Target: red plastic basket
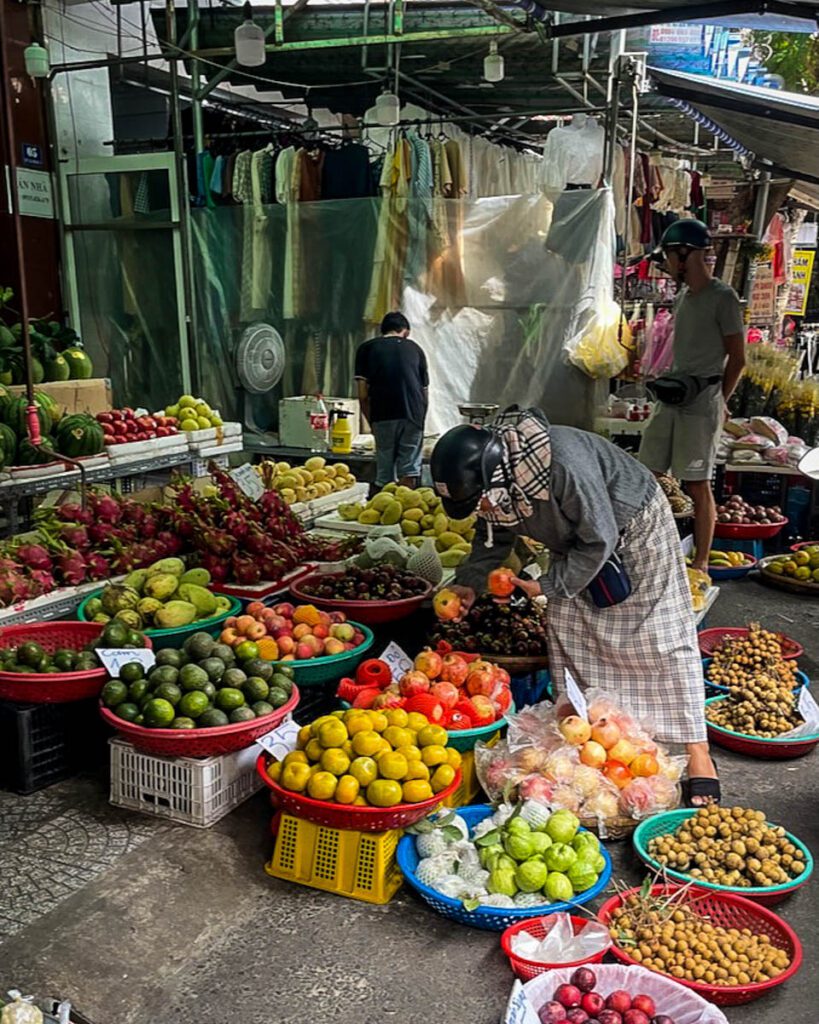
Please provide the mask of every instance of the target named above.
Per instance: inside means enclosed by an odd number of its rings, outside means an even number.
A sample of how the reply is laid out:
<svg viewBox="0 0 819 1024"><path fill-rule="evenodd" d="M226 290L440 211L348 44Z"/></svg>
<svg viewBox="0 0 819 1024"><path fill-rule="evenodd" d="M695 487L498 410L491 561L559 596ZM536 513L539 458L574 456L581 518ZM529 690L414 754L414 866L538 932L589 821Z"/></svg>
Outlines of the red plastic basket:
<svg viewBox="0 0 819 1024"><path fill-rule="evenodd" d="M769 539L777 535L789 522L788 517L783 517L780 521L770 524L756 524L716 523L714 533L715 538L746 540Z"/></svg>
<svg viewBox="0 0 819 1024"><path fill-rule="evenodd" d="M586 958L571 962L549 963L528 960L516 954L512 948L512 938L523 930L537 939L543 939L556 923L556 916L547 916L528 919L512 925L503 932L501 938L501 945L510 962L513 971L524 983L555 968L572 968L587 964L601 962L611 944L597 953ZM570 919L573 929L574 935L578 935L590 923L588 919L571 915Z"/></svg>
<svg viewBox="0 0 819 1024"><path fill-rule="evenodd" d="M718 647L727 639L747 636L750 632L749 628L725 627L716 627L701 631L698 635L699 647L703 657L713 657ZM782 647L782 656L784 660L796 660L804 654L804 647L784 633L778 633L777 637Z"/></svg>
<svg viewBox="0 0 819 1024"><path fill-rule="evenodd" d="M120 733L136 748L147 753L165 756L207 757L231 753L245 748L274 728L297 706L299 699L299 689L295 686L288 702L270 714L253 720L219 727L195 729L170 729L139 726L119 718L109 709L100 704L100 711L104 720L113 728Z"/></svg>
<svg viewBox="0 0 819 1024"><path fill-rule="evenodd" d="M349 618L368 625L380 624L405 618L417 610L432 593L433 584L425 582L425 591L415 596L392 601L376 600L349 600L317 597L304 591L303 587L320 579L326 580L328 576L333 577L343 574L315 574L290 586L290 593L301 602L312 604L321 608L344 611Z"/></svg>
<svg viewBox="0 0 819 1024"><path fill-rule="evenodd" d="M688 904L691 910L700 917L706 918L713 924L727 928L748 929L758 934L766 934L774 946L785 951L791 960L790 966L774 979L747 985L719 986L677 979L680 984L693 990L709 1001L720 1006L738 1005L752 1002L770 990L784 983L796 973L802 963L802 947L798 937L788 924L772 911L745 898L731 894L706 893L698 889L696 895ZM634 888L611 898L603 904L598 914L599 921L607 925L612 912L629 897L640 893L640 889ZM614 941L610 951L618 959L627 964L637 964L634 959ZM651 895L670 894L681 887L657 885L652 887Z"/></svg>
<svg viewBox="0 0 819 1024"><path fill-rule="evenodd" d="M706 720L707 730L709 738L715 744L730 750L752 757L768 760L791 759L803 756L811 752L819 743L819 735L802 738L783 739L755 737L733 732ZM730 699L721 695L706 701L706 707L716 701Z"/></svg>
<svg viewBox="0 0 819 1024"><path fill-rule="evenodd" d="M108 677L105 667L84 671L60 673L19 673L0 671L0 699L21 703L63 703L92 698L99 695ZM18 645L30 641L37 643L49 654L61 649L82 650L99 637L104 628L103 624L74 621L56 621L44 623L19 625L0 628L0 647ZM151 648L151 641L146 637L146 647Z"/></svg>
<svg viewBox="0 0 819 1024"><path fill-rule="evenodd" d="M451 785L428 800L413 804L401 804L387 808L345 805L313 799L307 796L284 789L270 778L266 770L270 760L269 755L262 753L257 760L257 770L264 783L273 791L272 800L279 810L323 826L340 829L374 832L406 827L420 820L455 793L461 783L462 774L459 769Z"/></svg>
<svg viewBox="0 0 819 1024"><path fill-rule="evenodd" d="M815 546L819 546L819 541L814 540L812 541L803 541L795 543L791 545L789 550L792 552L797 552L803 548Z"/></svg>

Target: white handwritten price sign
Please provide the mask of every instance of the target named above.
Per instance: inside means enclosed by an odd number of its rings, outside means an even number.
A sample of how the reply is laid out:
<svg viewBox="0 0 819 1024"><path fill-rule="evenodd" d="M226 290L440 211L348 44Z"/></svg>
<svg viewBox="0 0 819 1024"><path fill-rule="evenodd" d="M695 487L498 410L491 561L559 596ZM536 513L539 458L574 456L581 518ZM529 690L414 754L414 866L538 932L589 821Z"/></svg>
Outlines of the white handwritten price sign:
<svg viewBox="0 0 819 1024"><path fill-rule="evenodd" d="M124 648L122 649L97 649L96 653L105 668L112 677L117 677L123 665L134 662L139 663L146 672L154 666L156 659L153 650L143 648L131 649Z"/></svg>
<svg viewBox="0 0 819 1024"><path fill-rule="evenodd" d="M278 761L282 760L287 754L296 749L296 743L300 726L293 719L289 713L280 724L270 732L257 739L256 743L269 753Z"/></svg>

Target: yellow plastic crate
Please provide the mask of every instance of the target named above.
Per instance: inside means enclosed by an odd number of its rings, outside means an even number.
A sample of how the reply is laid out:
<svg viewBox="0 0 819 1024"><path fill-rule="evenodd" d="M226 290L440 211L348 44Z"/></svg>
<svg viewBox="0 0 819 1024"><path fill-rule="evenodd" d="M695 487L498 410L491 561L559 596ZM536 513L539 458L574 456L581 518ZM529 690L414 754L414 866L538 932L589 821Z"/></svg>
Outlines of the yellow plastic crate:
<svg viewBox="0 0 819 1024"><path fill-rule="evenodd" d="M378 904L387 904L404 881L396 862L395 853L402 831L398 829L379 832L365 832L337 829L315 824L283 813L280 818L273 857L264 868L269 875L358 900Z"/></svg>

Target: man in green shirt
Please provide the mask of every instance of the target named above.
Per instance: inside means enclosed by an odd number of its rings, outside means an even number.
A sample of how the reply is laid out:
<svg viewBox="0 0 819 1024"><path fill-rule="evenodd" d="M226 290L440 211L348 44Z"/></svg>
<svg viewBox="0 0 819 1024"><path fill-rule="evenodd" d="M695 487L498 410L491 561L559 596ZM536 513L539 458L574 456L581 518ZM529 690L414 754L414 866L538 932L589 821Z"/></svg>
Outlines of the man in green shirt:
<svg viewBox="0 0 819 1024"><path fill-rule="evenodd" d="M679 405L658 401L644 433L640 451L641 462L658 475L669 472L684 483L694 503L694 567L707 572L716 514L711 482L720 434L727 415L727 402L736 387L745 365L745 343L743 317L739 299L732 288L713 276L705 255L712 241L705 223L687 218L673 223L663 235L661 246L669 272L682 287L675 306L673 362L669 376L689 381L691 395Z"/></svg>

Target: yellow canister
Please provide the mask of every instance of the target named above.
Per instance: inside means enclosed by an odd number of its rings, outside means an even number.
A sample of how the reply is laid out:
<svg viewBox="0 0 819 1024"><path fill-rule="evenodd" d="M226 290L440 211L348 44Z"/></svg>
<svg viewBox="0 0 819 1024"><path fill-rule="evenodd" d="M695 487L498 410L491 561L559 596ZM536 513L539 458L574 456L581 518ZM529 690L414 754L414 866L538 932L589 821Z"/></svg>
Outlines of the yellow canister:
<svg viewBox="0 0 819 1024"><path fill-rule="evenodd" d="M340 410L334 413L334 419L331 431L331 451L336 454L349 454L352 450L352 445L353 435L350 423L348 418L350 413L343 410Z"/></svg>

